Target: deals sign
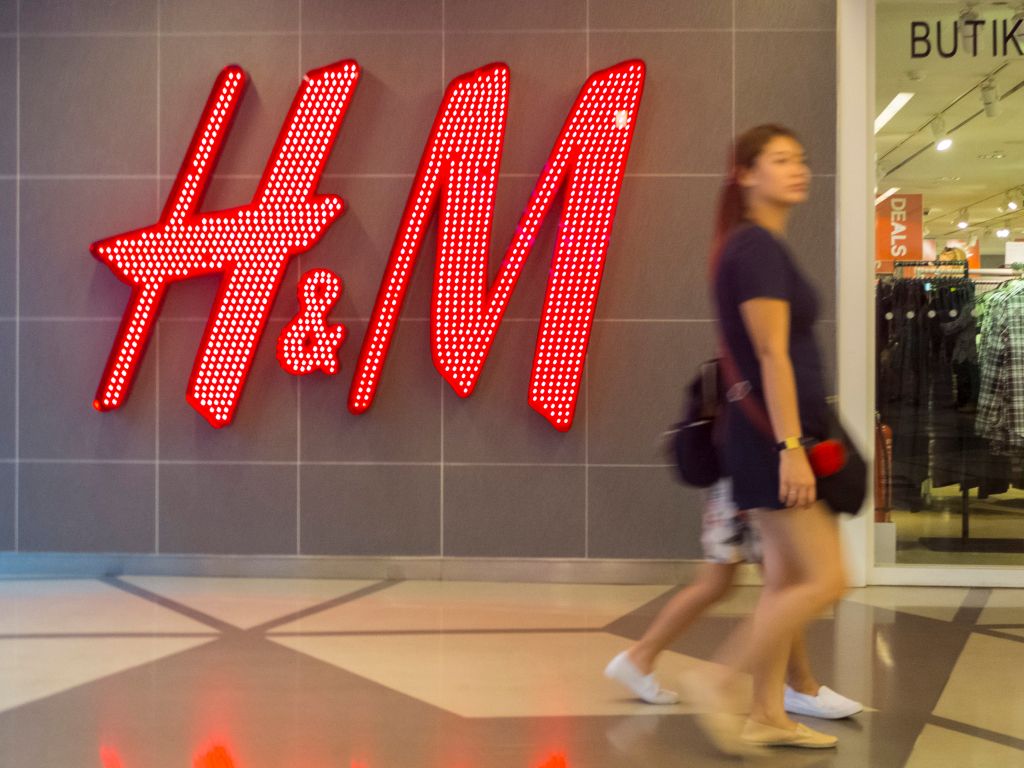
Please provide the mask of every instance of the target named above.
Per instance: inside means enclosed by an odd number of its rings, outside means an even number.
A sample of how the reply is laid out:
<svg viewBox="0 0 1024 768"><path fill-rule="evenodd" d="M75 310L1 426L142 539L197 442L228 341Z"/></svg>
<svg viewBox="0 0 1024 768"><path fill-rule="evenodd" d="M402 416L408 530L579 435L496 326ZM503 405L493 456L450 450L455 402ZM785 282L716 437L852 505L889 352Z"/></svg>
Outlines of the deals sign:
<svg viewBox="0 0 1024 768"><path fill-rule="evenodd" d="M509 102L510 76L507 65L495 63L458 77L448 87L427 140L385 270L349 392L348 408L363 414L373 403L410 279L430 221L436 217L438 234L431 319L431 345L435 368L462 398L470 395L476 385L512 293L541 226L561 191L557 239L538 335L528 396L530 405L561 432L571 428L604 265L645 78L645 63L632 59L591 75L583 86L548 157L493 282L487 279L491 232ZM94 243L90 252L133 290L93 405L102 411L118 408L126 401L169 285L200 275L219 274L222 281L189 380L186 399L214 428L231 423L289 260L313 247L346 208L339 196L317 193L318 184L360 78L360 65L347 59L305 74L251 203L231 210L202 211L201 203L245 89L247 76L237 65L224 68L215 83L160 219L155 224ZM299 283L299 310L276 342L281 367L292 375L338 372L338 349L348 336L345 328L326 319L344 288L341 277L321 268L308 271Z"/></svg>
<svg viewBox="0 0 1024 768"><path fill-rule="evenodd" d="M902 194L896 193L876 205L876 246L875 251L876 273L893 273L893 261L900 260L920 261L923 257L923 196L919 194Z"/></svg>

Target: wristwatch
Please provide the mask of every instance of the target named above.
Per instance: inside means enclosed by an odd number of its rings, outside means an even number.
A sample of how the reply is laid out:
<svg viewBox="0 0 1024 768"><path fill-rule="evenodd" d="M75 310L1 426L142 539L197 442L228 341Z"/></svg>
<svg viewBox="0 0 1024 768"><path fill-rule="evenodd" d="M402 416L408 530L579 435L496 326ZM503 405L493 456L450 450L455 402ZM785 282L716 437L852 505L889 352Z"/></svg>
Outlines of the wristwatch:
<svg viewBox="0 0 1024 768"><path fill-rule="evenodd" d="M786 450L790 450L803 447L809 442L807 438L801 437L788 437L783 440L775 444L776 451L781 452Z"/></svg>

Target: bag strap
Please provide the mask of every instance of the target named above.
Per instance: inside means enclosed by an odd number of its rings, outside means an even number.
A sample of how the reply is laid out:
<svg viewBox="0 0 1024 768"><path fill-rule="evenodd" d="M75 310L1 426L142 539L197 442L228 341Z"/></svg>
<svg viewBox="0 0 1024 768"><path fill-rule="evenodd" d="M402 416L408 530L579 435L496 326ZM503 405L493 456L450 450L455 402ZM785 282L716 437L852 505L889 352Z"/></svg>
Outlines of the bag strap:
<svg viewBox="0 0 1024 768"><path fill-rule="evenodd" d="M753 425L764 434L774 446L775 435L766 406L761 399L757 398L749 381L741 378L738 368L728 351L728 346L720 336L718 341L720 366L723 372L726 385L726 399L730 402L737 402ZM752 221L746 220L737 226L736 231L741 231L755 225ZM785 243L780 243L785 247Z"/></svg>
<svg viewBox="0 0 1024 768"><path fill-rule="evenodd" d="M724 341L720 340L720 365L722 369L727 387L726 392L726 398L729 402L737 403L754 426L760 430L774 445L776 441L774 431L765 405L755 394L749 381L740 378L738 368L732 358Z"/></svg>

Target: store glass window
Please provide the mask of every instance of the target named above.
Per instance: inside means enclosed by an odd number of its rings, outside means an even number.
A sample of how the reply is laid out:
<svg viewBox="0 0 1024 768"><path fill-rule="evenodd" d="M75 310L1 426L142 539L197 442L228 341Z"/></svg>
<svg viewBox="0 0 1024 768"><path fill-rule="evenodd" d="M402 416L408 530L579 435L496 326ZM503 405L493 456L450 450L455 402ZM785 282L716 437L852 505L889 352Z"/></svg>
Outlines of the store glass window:
<svg viewBox="0 0 1024 768"><path fill-rule="evenodd" d="M966 2L914 2L878 0L876 18L876 240L875 249L877 510L878 563L1024 565L1024 3Z"/></svg>

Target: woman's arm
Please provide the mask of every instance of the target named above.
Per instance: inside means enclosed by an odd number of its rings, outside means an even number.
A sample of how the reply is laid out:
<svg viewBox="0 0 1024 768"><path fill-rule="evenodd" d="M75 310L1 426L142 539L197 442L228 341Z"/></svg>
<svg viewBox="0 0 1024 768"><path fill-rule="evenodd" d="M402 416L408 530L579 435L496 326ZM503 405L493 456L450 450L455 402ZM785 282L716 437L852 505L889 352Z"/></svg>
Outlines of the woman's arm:
<svg viewBox="0 0 1024 768"><path fill-rule="evenodd" d="M777 443L789 437L802 436L794 372L788 346L790 318L790 306L786 300L767 298L755 298L741 303L740 309L744 324L760 365L768 413ZM780 456L780 501L792 507L809 505L815 501L816 482L803 447L781 451Z"/></svg>

